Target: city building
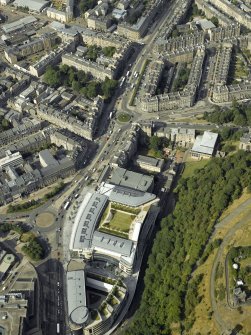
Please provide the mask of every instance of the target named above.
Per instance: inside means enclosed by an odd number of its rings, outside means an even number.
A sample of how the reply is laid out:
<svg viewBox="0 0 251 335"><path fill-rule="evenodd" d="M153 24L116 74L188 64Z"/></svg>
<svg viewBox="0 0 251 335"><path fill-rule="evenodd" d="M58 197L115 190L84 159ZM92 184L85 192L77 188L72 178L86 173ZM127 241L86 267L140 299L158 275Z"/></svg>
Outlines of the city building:
<svg viewBox="0 0 251 335"><path fill-rule="evenodd" d="M2 294L0 298L1 306L1 323L0 330L3 335L8 334L15 335L13 334L18 334L23 331L24 323L25 318L27 317L27 313L29 304L28 299L25 298L24 294L17 292L6 294Z"/></svg>
<svg viewBox="0 0 251 335"><path fill-rule="evenodd" d="M214 17L217 17L219 24L225 26L230 25L232 24L232 20L223 12L219 10L208 0L195 0L195 4L199 7L197 8L201 10L205 13L206 17L210 19Z"/></svg>
<svg viewBox="0 0 251 335"><path fill-rule="evenodd" d="M118 265L120 269L126 273L131 274L134 268L134 264L137 257L137 244L139 240L141 231L144 227L148 230L154 223L157 216L156 208L154 205L153 213L150 205L157 204L158 200L154 194L123 186L119 186L106 183L102 183L96 193L87 193L79 207L75 218L71 237L69 249L78 254L78 257L88 260L93 259L112 260ZM128 229L123 232L112 226L113 215L117 215L117 205L123 206L124 210L123 214L128 221ZM137 209L136 212L132 208ZM139 213L133 215L132 213Z"/></svg>
<svg viewBox="0 0 251 335"><path fill-rule="evenodd" d="M247 133L243 134L243 135L240 139L239 149L249 152L251 151L251 133L249 130L249 133Z"/></svg>
<svg viewBox="0 0 251 335"><path fill-rule="evenodd" d="M138 40L145 36L153 20L156 15L166 4L164 0L155 0L157 1L152 1L147 11L139 18L135 24L131 25L125 22L124 21L118 24L117 28L117 32L118 34L126 37L132 40Z"/></svg>
<svg viewBox="0 0 251 335"><path fill-rule="evenodd" d="M159 137L166 137L178 146L185 147L189 147L194 143L196 136L196 131L195 129L187 128L175 128L165 127L161 127L154 130L154 135L158 136Z"/></svg>
<svg viewBox="0 0 251 335"><path fill-rule="evenodd" d="M13 254L9 253L8 254L5 250L1 250L0 255L0 284L3 280L5 276L6 277L8 273L8 272L14 263L15 261L15 257Z"/></svg>
<svg viewBox="0 0 251 335"><path fill-rule="evenodd" d="M226 0L210 0L209 2L218 9L225 14L232 18L239 23L249 29L251 28L251 25L250 14L245 12L236 5L230 1Z"/></svg>
<svg viewBox="0 0 251 335"><path fill-rule="evenodd" d="M37 53L43 50L48 50L52 48L56 43L57 37L56 33L47 33L42 35L42 36L20 46L17 46L5 49L4 53L6 58L9 63L14 64L12 63L17 63L17 61L35 53Z"/></svg>
<svg viewBox="0 0 251 335"><path fill-rule="evenodd" d="M206 159L210 158L216 154L218 142L218 134L207 131L205 131L203 135L201 135L197 136L194 144L191 150L191 157L197 159Z"/></svg>
<svg viewBox="0 0 251 335"><path fill-rule="evenodd" d="M187 84L183 90L184 91L179 91L161 94L150 97L146 96L141 99L140 104L142 111L152 112L175 109L193 106L195 102L198 88L200 84L206 51L204 46L200 46L196 51L195 55L193 59L192 66L189 76Z"/></svg>
<svg viewBox="0 0 251 335"><path fill-rule="evenodd" d="M140 155L138 155L135 161L135 164L144 170L150 171L153 172L158 172L158 173L162 171L164 164L164 159L159 159L152 157Z"/></svg>
<svg viewBox="0 0 251 335"><path fill-rule="evenodd" d="M87 306L85 276L84 270L78 270L72 271L67 272L66 278L67 294L68 312L70 325L71 329L77 330L83 328L86 324L88 320L89 314Z"/></svg>
<svg viewBox="0 0 251 335"><path fill-rule="evenodd" d="M29 70L31 74L37 77L40 77L46 70L49 65L53 66L54 65L58 64L61 60L62 59L62 55L66 52L73 51L75 50L75 44L76 44L75 40L67 42L66 42L60 46L55 50L51 51L46 55L44 56L38 61L34 64L29 66Z"/></svg>
<svg viewBox="0 0 251 335"><path fill-rule="evenodd" d="M215 84L220 85L226 85L228 76L229 69L231 58L233 45L229 43L224 43L219 49L218 47L216 54L216 58L214 70L214 80Z"/></svg>
<svg viewBox="0 0 251 335"><path fill-rule="evenodd" d="M111 178L109 179L109 183L112 184L123 186L142 191L146 192L150 192L153 190L154 182L154 178L155 177L142 174L127 170L123 168L117 167L112 172Z"/></svg>
<svg viewBox="0 0 251 335"><path fill-rule="evenodd" d="M5 157L1 157L0 160L0 170L4 170L7 166L10 166L15 167L21 164L23 164L23 160L22 156L19 152L13 153L11 153L8 149L5 153Z"/></svg>
<svg viewBox="0 0 251 335"><path fill-rule="evenodd" d="M15 0L13 3L14 6L17 7L28 7L29 11L30 12L34 12L38 13L42 12L43 9L49 6L50 2L51 1L35 0Z"/></svg>
<svg viewBox="0 0 251 335"><path fill-rule="evenodd" d="M16 21L10 22L12 23L7 23L1 26L1 28L5 34L10 34L28 27L37 22L37 19L33 16L27 16L25 17L20 19Z"/></svg>

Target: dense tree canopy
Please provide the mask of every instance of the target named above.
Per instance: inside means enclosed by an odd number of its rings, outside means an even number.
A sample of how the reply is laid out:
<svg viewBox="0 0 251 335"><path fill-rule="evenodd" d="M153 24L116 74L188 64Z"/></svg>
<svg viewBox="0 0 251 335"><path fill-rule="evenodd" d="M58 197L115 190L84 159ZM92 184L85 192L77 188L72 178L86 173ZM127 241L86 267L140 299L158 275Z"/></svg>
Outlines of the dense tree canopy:
<svg viewBox="0 0 251 335"><path fill-rule="evenodd" d="M79 8L81 12L85 12L90 9L94 8L97 4L97 0L80 0L79 4Z"/></svg>
<svg viewBox="0 0 251 335"><path fill-rule="evenodd" d="M205 119L210 122L217 124L231 123L240 126L244 126L251 125L251 106L243 104L238 104L238 103L234 101L231 108L222 108L218 106L216 106L214 111L211 113L207 113L207 111L204 115L204 119Z"/></svg>
<svg viewBox="0 0 251 335"><path fill-rule="evenodd" d="M92 79L91 75L81 70L79 71L74 68L64 64L59 67L53 67L49 66L46 71L43 80L49 85L53 87L57 87L61 85L67 86L72 88L75 92L83 94L86 97L90 99L94 98L98 95L103 95L105 99L109 99L112 95L117 86L117 81L112 79L107 78L102 82L96 81Z"/></svg>
<svg viewBox="0 0 251 335"><path fill-rule="evenodd" d="M232 201L240 196L243 188L251 184L251 154L240 151L235 154L224 159L214 158L202 169L196 172L194 176L180 180L176 189L177 201L174 212L161 222L161 228L156 236L151 253L148 259L148 266L144 279L145 287L140 306L129 329L124 334L129 335L168 335L173 324L181 329L190 329L193 323L194 309L200 298L196 293L196 288L201 278L195 278L193 281L189 281L191 274L196 263L201 257L215 223L223 211Z"/></svg>

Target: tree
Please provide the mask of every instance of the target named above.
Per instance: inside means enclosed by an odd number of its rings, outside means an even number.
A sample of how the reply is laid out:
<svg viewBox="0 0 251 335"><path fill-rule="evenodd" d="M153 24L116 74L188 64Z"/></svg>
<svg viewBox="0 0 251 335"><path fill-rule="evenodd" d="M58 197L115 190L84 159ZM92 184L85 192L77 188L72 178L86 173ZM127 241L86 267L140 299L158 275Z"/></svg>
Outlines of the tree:
<svg viewBox="0 0 251 335"><path fill-rule="evenodd" d="M117 86L117 81L112 79L110 79L106 77L104 82L103 82L101 86L103 95L104 95L105 99L109 99L111 97L115 90Z"/></svg>
<svg viewBox="0 0 251 335"><path fill-rule="evenodd" d="M89 83L86 87L86 96L91 99L95 97L99 94L100 90L100 83L93 81Z"/></svg>
<svg viewBox="0 0 251 335"><path fill-rule="evenodd" d="M67 75L68 74L69 66L65 64L62 64L60 68L60 71L65 75Z"/></svg>
<svg viewBox="0 0 251 335"><path fill-rule="evenodd" d="M79 92L81 88L81 85L78 81L74 80L72 81L72 85L71 85L73 90L76 92Z"/></svg>
<svg viewBox="0 0 251 335"><path fill-rule="evenodd" d="M236 125L245 126L247 122L247 120L245 116L241 114L237 114L234 119L234 122Z"/></svg>
<svg viewBox="0 0 251 335"><path fill-rule="evenodd" d="M154 136L150 137L150 139L149 148L155 151L158 151L160 146L161 141L159 137L155 136Z"/></svg>
<svg viewBox="0 0 251 335"><path fill-rule="evenodd" d="M101 48L95 45L92 45L88 47L88 50L85 56L88 59L92 61L96 61L97 58L101 50Z"/></svg>
<svg viewBox="0 0 251 335"><path fill-rule="evenodd" d="M103 51L104 55L107 57L112 57L116 51L116 48L112 46L108 47L104 47L102 51Z"/></svg>
<svg viewBox="0 0 251 335"><path fill-rule="evenodd" d="M198 293L198 286L202 278L198 277L191 279L191 275L206 246L215 224L222 212L233 200L233 194L240 192L250 183L251 154L240 151L235 154L223 159L213 158L204 168L197 171L195 175L185 179L180 180L175 191L177 200L174 212L161 221L161 229L156 235L152 249L148 259L148 265L144 279L145 286L141 302L132 324L127 330L127 334L134 335L168 334L171 326L175 323L175 327L190 329L194 321L194 310L200 299ZM237 255L245 251L235 250L229 256L230 260ZM154 145L158 144L155 138ZM207 249L212 250L213 245Z"/></svg>
<svg viewBox="0 0 251 335"><path fill-rule="evenodd" d="M219 21L217 17L214 16L210 19L213 24L217 27L219 26Z"/></svg>
<svg viewBox="0 0 251 335"><path fill-rule="evenodd" d="M6 130L10 128L11 126L10 122L6 119L3 119L1 123L3 129Z"/></svg>
<svg viewBox="0 0 251 335"><path fill-rule="evenodd" d="M43 78L45 82L46 83L51 86L54 87L56 87L60 85L61 84L60 75L58 69L54 69L52 66L48 66L48 67L45 73Z"/></svg>

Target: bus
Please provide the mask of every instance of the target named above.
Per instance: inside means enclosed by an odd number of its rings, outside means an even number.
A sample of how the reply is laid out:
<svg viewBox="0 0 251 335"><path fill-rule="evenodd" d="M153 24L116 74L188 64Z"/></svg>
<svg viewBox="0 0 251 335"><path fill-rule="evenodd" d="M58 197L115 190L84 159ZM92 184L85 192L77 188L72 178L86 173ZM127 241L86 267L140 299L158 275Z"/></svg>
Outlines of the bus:
<svg viewBox="0 0 251 335"><path fill-rule="evenodd" d="M57 323L57 334L60 334L60 325L61 324Z"/></svg>
<svg viewBox="0 0 251 335"><path fill-rule="evenodd" d="M125 79L125 77L122 77L121 81L119 86L122 87L124 83Z"/></svg>
<svg viewBox="0 0 251 335"><path fill-rule="evenodd" d="M68 209L70 205L70 201L67 201L65 205L64 206L64 210L67 210Z"/></svg>

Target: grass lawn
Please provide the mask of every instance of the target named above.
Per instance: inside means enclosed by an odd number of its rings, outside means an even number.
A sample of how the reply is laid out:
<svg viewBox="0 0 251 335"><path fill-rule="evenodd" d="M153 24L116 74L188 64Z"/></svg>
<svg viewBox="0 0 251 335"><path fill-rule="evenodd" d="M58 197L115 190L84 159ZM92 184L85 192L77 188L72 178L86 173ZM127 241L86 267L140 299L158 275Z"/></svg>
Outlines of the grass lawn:
<svg viewBox="0 0 251 335"><path fill-rule="evenodd" d="M214 321L214 316L210 316L211 309L210 288L210 276L217 249L215 249L209 256L207 260L202 264L198 266L194 273L194 276L202 273L204 276L199 288L199 293L202 298L200 302L196 307L195 312L195 322L191 331L191 334L195 334L200 331L203 335L207 333L201 331L205 329L205 325L207 325L207 331L211 331L211 334L218 334L215 319ZM223 256L220 261L221 267L221 273L216 282L216 288L219 289L221 284L225 285L224 266L224 262L227 252L231 246L246 245L251 245L251 222L247 220L247 224L245 229L238 230L232 240L229 241L229 245L224 250ZM247 206L240 214L235 216L228 224L215 231L214 239L223 238L233 226L248 215L251 211L251 206ZM240 315L238 310L232 310L230 315L228 309L225 305L225 300L219 301L218 299L218 307L220 310L221 316L224 316L224 321L230 325L231 323L236 325L240 319ZM219 220L220 221L228 215L235 209L247 200L251 195L245 190L240 198L235 200L224 212ZM251 306L243 306L242 323L244 330L251 329L251 320L250 318ZM251 259L250 258L241 261L243 265L247 261ZM235 327L231 325L233 329Z"/></svg>
<svg viewBox="0 0 251 335"><path fill-rule="evenodd" d="M187 123L200 124L206 124L209 122L204 119L203 120L203 115L198 116L193 118L192 117L190 118L179 118L175 119L175 122L183 122Z"/></svg>
<svg viewBox="0 0 251 335"><path fill-rule="evenodd" d="M131 214L126 214L121 212L115 211L114 215L112 219L109 224L109 228L111 229L123 231L123 232L128 233L130 228L131 224L135 217L135 215Z"/></svg>
<svg viewBox="0 0 251 335"><path fill-rule="evenodd" d="M120 113L118 116L118 121L121 122L130 122L128 121L132 118L131 117L129 114L125 113Z"/></svg>
<svg viewBox="0 0 251 335"><path fill-rule="evenodd" d="M185 168L182 176L183 178L187 178L191 176L195 173L196 170L201 169L206 166L206 164L210 161L205 159L205 160L196 161L186 162L185 164Z"/></svg>
<svg viewBox="0 0 251 335"><path fill-rule="evenodd" d="M24 233L21 235L21 239L20 237L21 242L25 243L29 241L29 239L31 239L35 237L35 234L32 232L26 232L28 233Z"/></svg>

